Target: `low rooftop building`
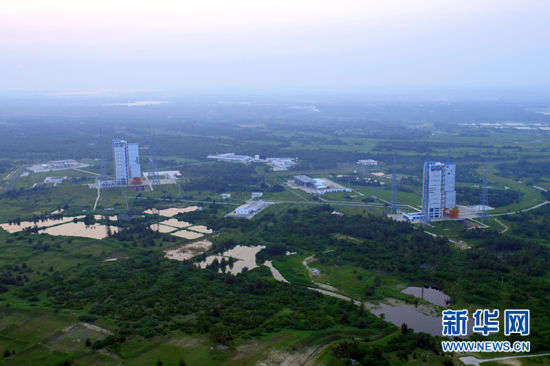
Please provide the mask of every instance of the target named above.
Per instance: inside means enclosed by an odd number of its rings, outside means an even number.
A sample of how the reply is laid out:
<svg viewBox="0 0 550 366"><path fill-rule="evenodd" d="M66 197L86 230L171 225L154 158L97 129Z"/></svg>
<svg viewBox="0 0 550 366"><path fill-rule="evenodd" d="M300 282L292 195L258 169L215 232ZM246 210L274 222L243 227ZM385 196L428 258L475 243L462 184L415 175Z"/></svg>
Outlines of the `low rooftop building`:
<svg viewBox="0 0 550 366"><path fill-rule="evenodd" d="M313 188L315 188L315 180L305 175L299 175L293 177L294 181L294 185L295 184L298 186Z"/></svg>
<svg viewBox="0 0 550 366"><path fill-rule="evenodd" d="M371 159L366 159L362 160L359 160L358 159L357 164L364 166L369 166L374 167L378 166L378 161Z"/></svg>
<svg viewBox="0 0 550 366"><path fill-rule="evenodd" d="M257 200L259 201L255 201L247 203L238 207L235 211L235 213L242 215L248 215L255 212L262 210L265 206L266 205L265 201L261 200Z"/></svg>

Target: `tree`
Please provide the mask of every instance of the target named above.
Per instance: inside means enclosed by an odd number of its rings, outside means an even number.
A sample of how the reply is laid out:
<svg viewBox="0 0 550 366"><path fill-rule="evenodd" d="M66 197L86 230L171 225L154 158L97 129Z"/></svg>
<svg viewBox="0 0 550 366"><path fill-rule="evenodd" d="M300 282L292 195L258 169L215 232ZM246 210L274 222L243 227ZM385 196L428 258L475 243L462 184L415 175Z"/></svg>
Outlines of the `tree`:
<svg viewBox="0 0 550 366"><path fill-rule="evenodd" d="M403 334L407 334L408 332L408 327L406 323L402 323L401 328L402 335Z"/></svg>
<svg viewBox="0 0 550 366"><path fill-rule="evenodd" d="M231 330L227 326L223 325L215 325L217 326L212 327L210 331L211 334L214 340L215 341L222 344L225 344L234 338L233 337Z"/></svg>
<svg viewBox="0 0 550 366"><path fill-rule="evenodd" d="M370 296L374 295L375 291L375 288L373 286L367 285L365 289L365 294L366 296Z"/></svg>

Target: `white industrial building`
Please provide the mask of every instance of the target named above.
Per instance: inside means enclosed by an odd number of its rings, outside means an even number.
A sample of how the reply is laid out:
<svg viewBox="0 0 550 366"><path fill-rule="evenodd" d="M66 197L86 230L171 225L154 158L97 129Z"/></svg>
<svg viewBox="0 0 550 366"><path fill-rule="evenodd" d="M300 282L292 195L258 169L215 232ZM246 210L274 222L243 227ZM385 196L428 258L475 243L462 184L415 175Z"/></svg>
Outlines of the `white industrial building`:
<svg viewBox="0 0 550 366"><path fill-rule="evenodd" d="M298 175L293 177L293 180L295 185L300 187L315 188L315 183L314 179L310 178L309 176L303 175Z"/></svg>
<svg viewBox="0 0 550 366"><path fill-rule="evenodd" d="M233 153L225 153L221 154L211 154L206 157L209 159L214 159L223 162L232 162L248 164L251 163L266 163L271 166L274 171L288 170L290 168L296 165L295 159L291 158L277 158L275 157L261 158L259 154L254 155L253 157L246 155L240 155Z"/></svg>
<svg viewBox="0 0 550 366"><path fill-rule="evenodd" d="M448 211L456 206L455 176L456 170L456 164L448 162L447 163L435 162L425 162L424 167L423 194L422 207L423 213L428 220L442 217L448 214Z"/></svg>
<svg viewBox="0 0 550 366"><path fill-rule="evenodd" d="M322 195L326 193L337 192L352 192L352 189L342 186L328 179L324 178L312 178L308 176L304 175L293 176L293 181L289 182L295 187L292 188L299 188L309 193L320 194Z"/></svg>
<svg viewBox="0 0 550 366"><path fill-rule="evenodd" d="M34 173L38 173L52 171L73 169L80 168L84 168L90 166L87 164L81 163L75 160L71 159L66 159L68 160L63 160L51 161L45 164L37 164L27 168L30 171Z"/></svg>
<svg viewBox="0 0 550 366"><path fill-rule="evenodd" d="M166 177L166 179L171 180L176 180L176 179L181 177L182 175L180 171L174 170L176 171L158 171L156 175L160 177ZM150 172L144 172L143 174L146 178L150 178L150 177L155 175L154 173Z"/></svg>
<svg viewBox="0 0 550 366"><path fill-rule="evenodd" d="M253 158L249 156L245 155L238 155L234 153L225 153L223 154L216 154L212 155L212 154L207 156L208 159L214 159L219 161L228 162L234 162L247 164L252 162Z"/></svg>
<svg viewBox="0 0 550 366"><path fill-rule="evenodd" d="M424 214L421 212L411 212L407 213L403 213L403 218L411 222L422 222L424 218Z"/></svg>
<svg viewBox="0 0 550 366"><path fill-rule="evenodd" d="M371 159L366 159L364 160L358 160L357 163L359 165L365 166L376 167L378 166L378 161Z"/></svg>
<svg viewBox="0 0 550 366"><path fill-rule="evenodd" d="M257 200L259 201L255 201L247 203L238 207L235 211L235 213L242 215L249 215L255 212L262 210L266 205L265 201L261 200Z"/></svg>
<svg viewBox="0 0 550 366"><path fill-rule="evenodd" d="M288 158L267 158L266 161L269 165L271 165L273 170L276 171L288 170L288 169L293 167L296 165L295 160L296 159Z"/></svg>

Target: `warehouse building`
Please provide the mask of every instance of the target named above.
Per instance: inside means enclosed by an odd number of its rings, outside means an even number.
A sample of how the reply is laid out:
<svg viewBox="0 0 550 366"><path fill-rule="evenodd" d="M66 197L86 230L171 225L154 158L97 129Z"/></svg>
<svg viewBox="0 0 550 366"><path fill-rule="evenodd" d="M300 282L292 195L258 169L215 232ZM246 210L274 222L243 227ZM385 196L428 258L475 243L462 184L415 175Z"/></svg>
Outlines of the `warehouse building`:
<svg viewBox="0 0 550 366"><path fill-rule="evenodd" d="M377 167L378 165L378 161L371 159L367 159L363 160L358 160L356 164L368 167Z"/></svg>
<svg viewBox="0 0 550 366"><path fill-rule="evenodd" d="M216 154L212 155L212 154L207 156L208 159L213 159L224 162L232 162L248 164L252 162L252 157L245 155L238 155L234 153L225 153L223 154Z"/></svg>
<svg viewBox="0 0 550 366"><path fill-rule="evenodd" d="M315 180L305 175L299 175L293 177L294 181L294 184L300 187L312 188L316 188L315 185Z"/></svg>
<svg viewBox="0 0 550 366"><path fill-rule="evenodd" d="M271 165L273 170L276 171L283 171L293 167L296 165L295 160L296 159L288 158L267 158L266 161L269 165Z"/></svg>
<svg viewBox="0 0 550 366"><path fill-rule="evenodd" d="M255 212L260 211L264 208L265 208L266 204L264 200L257 200L259 201L250 202L240 206L234 212L240 215L249 215Z"/></svg>

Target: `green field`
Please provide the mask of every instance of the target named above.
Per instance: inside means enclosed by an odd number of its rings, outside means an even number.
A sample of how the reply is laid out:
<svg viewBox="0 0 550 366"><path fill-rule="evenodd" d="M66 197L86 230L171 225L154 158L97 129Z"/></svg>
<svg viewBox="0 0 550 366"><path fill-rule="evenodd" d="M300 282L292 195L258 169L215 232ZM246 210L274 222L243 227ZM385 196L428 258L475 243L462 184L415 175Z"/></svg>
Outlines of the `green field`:
<svg viewBox="0 0 550 366"><path fill-rule="evenodd" d="M549 138L529 132L487 130L473 131L461 127L417 124L412 127L381 125L374 129L346 126L326 128L268 127L253 131L231 125L217 131L197 126L194 131L158 127L158 167L183 172L176 184L161 185L142 192L119 187L102 189L96 212L92 211L98 192L86 185L95 181L95 175L76 170L42 173L19 178L9 191L10 178L2 182L0 194L0 224L16 219L31 220L63 207L65 216L96 214L140 214L148 208L198 206L202 209L176 218L215 229L213 234L205 236L215 244L209 251L184 263L162 259L162 251L191 242L145 229L162 219L147 215L128 222L117 220L123 234L99 240L28 233L9 234L0 229L0 350L0 365L158 365L272 365L288 359L289 364L349 365L354 353L373 364L422 365L458 364L457 355L442 355L436 344L440 339L402 331L343 300L308 291L320 283L334 287L339 294L376 303L396 299L415 304L424 303L400 291L410 285L440 286L451 295L455 307L531 306L536 321L533 341L541 352L550 346L549 316L545 308L548 287L549 205L519 213L549 199L547 193L533 186L550 189L550 177L538 174L548 161ZM402 207L422 205L422 165L425 159L457 162L457 187L466 193L457 197L458 204L477 204L485 161L489 165L488 184L498 198L489 214L511 213L488 220L488 229L473 231L457 221L437 222L425 227L382 221L390 199L394 153L398 180L397 198ZM258 265L269 259L290 284L276 283L264 265L234 277L211 269L201 270L190 264L238 245L266 245L258 255ZM298 157L297 166L289 171L272 172L263 164L223 164L206 159L207 153L229 151ZM285 186L297 173L332 179L355 191L314 195ZM58 158L60 142L54 135L42 155L15 150L1 177L30 165ZM223 218L257 191L263 192L263 200L277 203L249 220ZM49 176L66 176L70 179L57 186L31 188ZM144 141L148 133L144 127L120 126L120 130ZM74 131L86 157L91 158L97 149L81 143L89 137ZM377 168L360 168L354 161L369 157L381 162ZM313 255L315 259L308 265L321 273L313 278L302 262ZM472 248L458 251L447 239L466 242ZM385 184L364 183L366 176ZM97 162L85 170L98 173ZM220 193L231 193L231 198L222 201ZM115 262L103 262L108 258L125 258ZM521 364L538 364L534 358ZM144 150L142 162L149 158Z"/></svg>

